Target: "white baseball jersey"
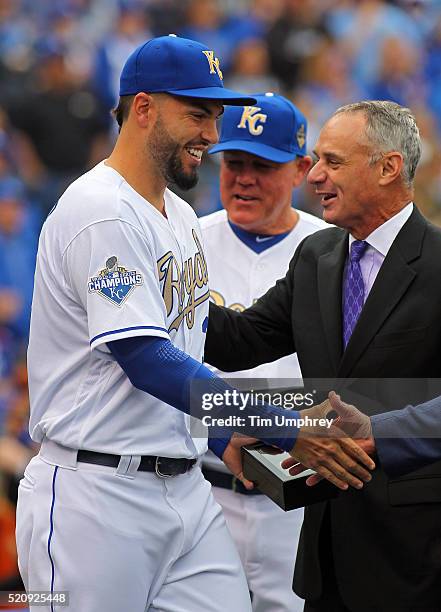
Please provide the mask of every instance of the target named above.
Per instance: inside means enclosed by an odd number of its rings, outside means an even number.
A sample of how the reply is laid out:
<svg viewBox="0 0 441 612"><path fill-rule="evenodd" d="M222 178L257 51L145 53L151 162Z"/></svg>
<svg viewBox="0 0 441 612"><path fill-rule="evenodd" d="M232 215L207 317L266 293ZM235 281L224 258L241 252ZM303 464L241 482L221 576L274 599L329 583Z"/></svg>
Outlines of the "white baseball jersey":
<svg viewBox="0 0 441 612"><path fill-rule="evenodd" d="M38 251L28 356L31 409L30 434L39 443L45 436L68 447L125 455L154 455L191 458L201 455L207 447L205 438L192 438L189 431L190 417L133 386L108 349L106 342L134 336L153 336L170 339L174 345L198 360L202 358L209 299L207 268L201 245L201 235L197 218L190 206L169 190L165 194L165 217L134 190L115 170L101 162L69 187L43 226Z"/></svg>
<svg viewBox="0 0 441 612"><path fill-rule="evenodd" d="M324 221L306 212L298 211L299 219L293 230L279 242L260 253L255 252L240 240L229 225L226 210L221 210L200 219L205 245L205 250L210 278L210 289L211 299L217 304L241 311L250 306L269 289L274 285L276 280L284 276L297 247L304 238L316 231L330 227ZM216 372L221 376L232 378L240 377L274 379L301 379L301 374L297 356L292 354L274 362L261 365L249 370L232 373ZM261 237L263 242L267 237Z"/></svg>

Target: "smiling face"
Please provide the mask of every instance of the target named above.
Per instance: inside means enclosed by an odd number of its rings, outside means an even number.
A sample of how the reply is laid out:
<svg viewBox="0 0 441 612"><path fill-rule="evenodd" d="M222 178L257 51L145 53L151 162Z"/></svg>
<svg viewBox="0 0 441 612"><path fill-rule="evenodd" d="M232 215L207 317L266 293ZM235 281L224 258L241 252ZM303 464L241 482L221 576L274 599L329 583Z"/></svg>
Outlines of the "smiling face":
<svg viewBox="0 0 441 612"><path fill-rule="evenodd" d="M372 155L375 151L365 135L366 119L362 112L338 114L331 118L321 130L314 152L317 161L308 174L308 182L314 185L317 194L321 195L321 204L323 208L323 220L349 230L354 237L364 238L384 221L384 196L381 184L381 160L373 164L369 163Z"/></svg>
<svg viewBox="0 0 441 612"><path fill-rule="evenodd" d="M276 163L246 152L238 151L226 151L221 164L220 181L220 190L222 203L228 214L229 220L243 229L254 233L269 234L276 234L291 230L296 217L291 205L292 189L299 186L311 164L310 158L301 158L285 163Z"/></svg>
<svg viewBox="0 0 441 612"><path fill-rule="evenodd" d="M220 103L161 94L158 98L158 113L155 124L150 132L146 145L151 156L156 163L167 184L175 184L182 189L189 189L195 186L198 180L197 171L201 163L202 155L209 145L214 144L218 138L216 124L216 120L223 111L223 107Z"/></svg>

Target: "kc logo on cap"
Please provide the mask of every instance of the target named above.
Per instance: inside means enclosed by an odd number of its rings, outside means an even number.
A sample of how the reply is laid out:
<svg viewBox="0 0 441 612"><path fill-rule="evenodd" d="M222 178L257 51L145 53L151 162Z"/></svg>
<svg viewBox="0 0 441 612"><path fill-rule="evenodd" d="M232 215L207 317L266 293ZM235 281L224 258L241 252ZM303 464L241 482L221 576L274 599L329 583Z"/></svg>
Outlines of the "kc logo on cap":
<svg viewBox="0 0 441 612"><path fill-rule="evenodd" d="M289 100L282 95L271 92L252 94L256 100L255 104L226 109L223 116L219 143L211 148L210 154L226 151L241 151L252 154L277 163L286 163L298 157L303 157L307 155L306 143L307 129L307 121L302 112Z"/></svg>
<svg viewBox="0 0 441 612"><path fill-rule="evenodd" d="M205 56L206 56L209 63L210 70L210 74L214 74L216 72L221 80L223 80L223 74L220 68L220 64L219 59L214 57L214 51L210 50L204 50L203 52Z"/></svg>
<svg viewBox="0 0 441 612"><path fill-rule="evenodd" d="M265 124L267 119L267 115L259 112L262 108L250 106L245 106L243 110L242 116L237 128L247 128L251 135L258 135L262 134L264 128L262 124ZM256 125L259 121L261 125Z"/></svg>

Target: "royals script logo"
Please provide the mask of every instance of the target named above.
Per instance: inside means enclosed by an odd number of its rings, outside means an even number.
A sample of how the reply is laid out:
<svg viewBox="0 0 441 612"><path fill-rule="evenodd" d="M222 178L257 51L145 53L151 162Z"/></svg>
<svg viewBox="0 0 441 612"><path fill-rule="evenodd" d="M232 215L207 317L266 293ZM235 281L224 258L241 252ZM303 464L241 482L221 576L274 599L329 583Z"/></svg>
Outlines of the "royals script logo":
<svg viewBox="0 0 441 612"><path fill-rule="evenodd" d="M162 288L162 293L168 317L173 312L177 303L177 315L169 326L169 331L178 329L184 320L189 330L194 326L196 308L209 299L207 266L201 245L195 230L192 230L193 239L196 245L196 252L193 257L186 260L182 270L172 251L165 253L157 262L159 277Z"/></svg>

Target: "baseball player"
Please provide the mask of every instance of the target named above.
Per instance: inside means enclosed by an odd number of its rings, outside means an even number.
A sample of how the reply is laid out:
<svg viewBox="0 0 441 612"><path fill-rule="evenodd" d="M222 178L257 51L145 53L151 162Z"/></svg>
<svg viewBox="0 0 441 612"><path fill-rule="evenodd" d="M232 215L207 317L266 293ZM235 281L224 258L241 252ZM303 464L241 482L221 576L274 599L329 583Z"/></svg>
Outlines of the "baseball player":
<svg viewBox="0 0 441 612"><path fill-rule="evenodd" d="M68 591L70 609L80 612L162 611L214 612L250 610L249 594L240 561L219 509L197 463L207 448L206 436L192 436L190 409L193 379L205 379L208 389L218 389L221 382L201 362L209 299L207 268L198 221L192 209L166 187L172 183L187 189L195 184L203 151L217 140L216 121L224 104L252 104L256 101L223 88L220 64L213 51L194 41L168 36L153 39L140 46L128 59L121 73L120 101L115 113L121 131L111 156L68 187L45 223L39 241L28 358L31 407L30 430L32 438L41 444L40 454L30 462L20 486L17 513L17 544L20 570L27 590L47 591L45 611L60 610ZM331 442L332 456L327 463L332 471L335 457L344 470L344 481L359 487L369 476L364 468L350 469L353 455L370 464L355 445ZM209 446L240 476L239 446L231 434L225 440L214 438ZM285 451L295 446L298 459L323 443L306 441L292 429L272 441ZM265 413L274 424L281 409L260 406L249 414ZM225 415L224 404L213 415Z"/></svg>
<svg viewBox="0 0 441 612"><path fill-rule="evenodd" d="M219 305L241 310L249 306L285 274L287 265L300 242L308 235L327 226L325 222L307 213L292 209L292 190L300 185L312 164L311 158L306 155L306 119L294 105L281 95L267 93L254 96L258 102L252 106L228 108L224 113L219 143L209 153L224 152L220 172L220 192L224 209L200 219L210 277L210 297ZM253 598L253 612L301 612L304 602L293 593L292 586L295 552L304 510L296 510L286 513L255 489L249 490L223 469L224 465L211 452L204 461L203 474L213 485L213 494L222 507L231 533L239 551ZM293 355L244 372L228 373L229 378L246 376L252 378L254 387L263 379L277 387L283 385L286 379L301 379L297 357Z"/></svg>

